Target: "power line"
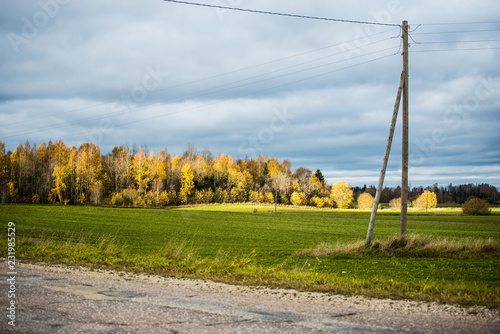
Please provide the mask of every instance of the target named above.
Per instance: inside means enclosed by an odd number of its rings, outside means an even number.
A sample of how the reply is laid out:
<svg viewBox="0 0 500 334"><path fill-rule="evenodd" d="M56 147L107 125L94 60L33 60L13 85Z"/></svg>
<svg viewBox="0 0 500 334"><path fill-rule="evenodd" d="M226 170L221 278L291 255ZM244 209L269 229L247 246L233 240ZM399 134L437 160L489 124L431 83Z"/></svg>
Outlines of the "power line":
<svg viewBox="0 0 500 334"><path fill-rule="evenodd" d="M244 79L221 85L214 88L205 89L193 94L189 94L179 97L158 102L154 104L131 109L129 112L135 112L151 108L162 105L167 102L169 103L178 102L190 98L199 98L211 94L219 93L247 86L281 78L292 75L348 61L345 59L291 72L242 84L239 84L248 80L283 71L338 55L342 54L344 52L340 52L335 54L319 58L284 68L261 74ZM21 134L27 134L39 132L45 130L50 130L79 124L79 123L98 120L120 115L123 113L121 112L116 112L77 120L58 125L51 125L24 131ZM396 47L390 47L385 49L375 51L354 57L350 59L355 59L390 50ZM4 133L3 137L7 138L19 135L18 131L8 133ZM364 45L365 47L392 39L392 37ZM233 86L238 83L239 85ZM224 87L228 88L220 89Z"/></svg>
<svg viewBox="0 0 500 334"><path fill-rule="evenodd" d="M425 26L434 26L453 25L463 25L482 24L500 24L500 21L481 21L479 22L458 22L440 23L426 23L420 24L418 25Z"/></svg>
<svg viewBox="0 0 500 334"><path fill-rule="evenodd" d="M155 90L148 92L148 95L150 95L186 86L205 81L252 69L282 61L325 50L331 48L356 41L357 39L346 41L326 46L316 49L269 61L257 64L212 76L203 78L189 82L182 83L177 85ZM44 119L71 113L108 105L121 101L119 100L113 100L115 101L100 103L80 108L79 108L43 116L25 121L19 121L4 125L7 127L18 124L38 121ZM365 36L368 37L372 37L390 32L396 30L393 28L388 30ZM356 49L361 49L370 45L385 41L393 38L393 37L358 47L353 48ZM309 62L313 62L320 59L314 60L299 64L291 67L298 66ZM332 57L339 54L331 55ZM276 71L265 73L268 74ZM254 76L255 78L262 75Z"/></svg>
<svg viewBox="0 0 500 334"><path fill-rule="evenodd" d="M451 49L439 49L419 50L412 50L409 52L413 53L417 53L436 52L445 52L464 51L470 51L489 50L496 50L500 49L500 47L485 47L483 48L471 48Z"/></svg>
<svg viewBox="0 0 500 334"><path fill-rule="evenodd" d="M389 26L394 26L401 27L401 24L396 24L375 22L363 21L340 19L330 18L310 16L294 14L275 12L266 11L249 9L234 7L215 5L183 1L173 0L162 0L165 2L169 2L190 5L221 9L254 13L281 16L308 19L339 22L358 24L374 25Z"/></svg>
<svg viewBox="0 0 500 334"><path fill-rule="evenodd" d="M412 33L412 35L432 35L449 34L466 33L470 33L489 32L496 32L500 31L499 29L487 29L485 30L470 30L452 31L448 31L430 32Z"/></svg>
<svg viewBox="0 0 500 334"><path fill-rule="evenodd" d="M247 96L255 95L261 93L293 84L313 79L319 77L324 76L344 70L381 60L392 57L396 54L393 53L388 55L387 55L349 66L323 73L310 77L297 80L283 84L260 90L252 93L244 94L243 96L239 96L239 98ZM178 110L174 112L169 113L151 117L119 124L114 127L117 127L138 123L150 120L155 119L161 118L191 110L205 107L221 103L226 100L218 100L206 104L185 109ZM83 135L83 132L79 133Z"/></svg>
<svg viewBox="0 0 500 334"><path fill-rule="evenodd" d="M424 45L427 44L452 44L471 43L490 42L499 42L500 40L496 39L498 40L484 40L466 41L438 41L420 42L416 42L414 43Z"/></svg>
<svg viewBox="0 0 500 334"><path fill-rule="evenodd" d="M264 89L251 93L243 94L241 97L254 95L300 82L309 80L341 71L347 69L356 67L365 64L384 59L396 55L393 53L387 55L349 66L301 79ZM46 130L51 130L79 124L86 121L90 121L108 118L108 117L120 115L122 113L115 113L102 116L88 118L70 122L64 124L48 126L29 130L22 132L13 132L2 135L5 138L9 138L38 132ZM120 127L126 125L137 123L148 120L160 118L179 113L216 104L223 102L225 100L219 100L202 105L180 110L173 112L156 116L114 125L114 127ZM349 60L344 60L335 62L289 73L240 85L212 92L213 93L218 93L258 83L269 80L271 80L321 67L338 63L344 62ZM147 109L161 105L166 101L163 101L156 104L140 107L129 110L129 113ZM376 51L351 58L354 59L363 57L377 53L386 51L397 48L395 47L385 49ZM209 92L201 95L201 96L209 94L211 93ZM83 130L82 132L75 134L84 134Z"/></svg>

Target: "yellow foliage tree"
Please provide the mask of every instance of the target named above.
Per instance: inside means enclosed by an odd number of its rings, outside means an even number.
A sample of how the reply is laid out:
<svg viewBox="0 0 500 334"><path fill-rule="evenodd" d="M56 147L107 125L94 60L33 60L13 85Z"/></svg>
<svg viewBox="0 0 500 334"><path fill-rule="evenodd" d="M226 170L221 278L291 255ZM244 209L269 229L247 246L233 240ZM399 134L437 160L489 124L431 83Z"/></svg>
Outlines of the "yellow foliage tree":
<svg viewBox="0 0 500 334"><path fill-rule="evenodd" d="M321 181L317 178L315 174L312 174L309 180L309 185L311 193L315 196L319 196L319 193L322 187Z"/></svg>
<svg viewBox="0 0 500 334"><path fill-rule="evenodd" d="M300 192L294 191L291 196L290 200L293 205L303 205L307 204L307 199L304 193L299 191Z"/></svg>
<svg viewBox="0 0 500 334"><path fill-rule="evenodd" d="M353 191L351 187L348 182L342 181L337 181L331 188L331 192L330 197L335 203L337 207L341 209L345 209L349 208L353 200Z"/></svg>
<svg viewBox="0 0 500 334"><path fill-rule="evenodd" d="M149 180L152 180L152 191L155 191L156 200L158 203L160 194L163 189L163 180L167 179L166 170L166 165L164 159L160 151L155 156L152 150L148 157L148 176Z"/></svg>
<svg viewBox="0 0 500 334"><path fill-rule="evenodd" d="M423 209L425 208L426 211L431 208L435 208L437 205L437 197L435 193L427 190L426 190L416 199L415 204L418 208Z"/></svg>
<svg viewBox="0 0 500 334"><path fill-rule="evenodd" d="M265 201L264 195L260 192L251 190L249 194L249 201L253 203L264 203Z"/></svg>
<svg viewBox="0 0 500 334"><path fill-rule="evenodd" d="M247 195L249 191L250 187L252 183L252 177L250 173L246 170L242 172L232 167L229 171L229 183L231 187L231 192L230 190L231 198L232 202L243 202L247 199Z"/></svg>
<svg viewBox="0 0 500 334"><path fill-rule="evenodd" d="M85 143L80 146L77 154L75 149L71 149L69 152L68 165L75 170L77 188L79 192L77 195L77 200L84 205L86 203L86 199L90 197L91 188L97 181L101 173L102 163L99 146L93 143Z"/></svg>
<svg viewBox="0 0 500 334"><path fill-rule="evenodd" d="M145 155L143 147L134 155L131 168L131 172L133 176L133 178L137 185L139 192L143 192L146 193L150 179L149 178L149 174L148 167L149 169L148 160Z"/></svg>
<svg viewBox="0 0 500 334"><path fill-rule="evenodd" d="M8 196L8 189L7 185L10 180L11 162L9 156L5 154L5 147L4 143L0 141L0 203L6 203Z"/></svg>
<svg viewBox="0 0 500 334"><path fill-rule="evenodd" d="M358 207L361 209L371 209L373 206L374 201L374 197L369 193L365 192L358 197Z"/></svg>
<svg viewBox="0 0 500 334"><path fill-rule="evenodd" d="M293 179L291 187L291 191L294 192L300 192L302 191L299 183L297 179Z"/></svg>
<svg viewBox="0 0 500 334"><path fill-rule="evenodd" d="M184 165L181 171L181 188L179 192L179 200L182 204L186 204L188 203L188 199L192 194L194 186L194 182L193 180L194 178L193 173L189 164L185 164L187 165Z"/></svg>
<svg viewBox="0 0 500 334"><path fill-rule="evenodd" d="M65 200L64 194L67 188L66 181L67 178L70 173L70 167L67 165L62 167L56 166L55 165L54 170L52 175L54 179L54 188L51 190L53 194L57 196L59 202L63 203Z"/></svg>
<svg viewBox="0 0 500 334"><path fill-rule="evenodd" d="M265 198L266 199L266 203L274 203L275 201L275 200L274 196L272 192L271 192L267 193L267 194Z"/></svg>

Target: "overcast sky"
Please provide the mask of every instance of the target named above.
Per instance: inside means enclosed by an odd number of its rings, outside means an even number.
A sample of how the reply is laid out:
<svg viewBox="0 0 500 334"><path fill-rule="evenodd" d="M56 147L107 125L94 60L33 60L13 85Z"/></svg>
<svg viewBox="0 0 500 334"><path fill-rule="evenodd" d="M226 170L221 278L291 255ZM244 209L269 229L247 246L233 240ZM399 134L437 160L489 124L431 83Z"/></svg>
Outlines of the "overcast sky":
<svg viewBox="0 0 500 334"><path fill-rule="evenodd" d="M66 143L78 146L83 142L98 142L104 154L117 145L145 145L154 152L167 148L170 153L180 155L190 143L201 151L207 148L215 155L225 153L237 158L254 157L263 154L291 160L294 167L320 168L330 183L343 179L354 185L377 184L402 67L400 28L396 26L344 23L240 12L150 0L91 1L41 0L37 1L3 1L0 6L0 138L11 151L27 140L34 144L62 139ZM410 25L410 186L485 183L500 186L500 20L500 2L493 0L432 1L230 0L199 0L204 3L312 16L395 24L408 20ZM399 116L385 184L392 187L401 183L401 120Z"/></svg>

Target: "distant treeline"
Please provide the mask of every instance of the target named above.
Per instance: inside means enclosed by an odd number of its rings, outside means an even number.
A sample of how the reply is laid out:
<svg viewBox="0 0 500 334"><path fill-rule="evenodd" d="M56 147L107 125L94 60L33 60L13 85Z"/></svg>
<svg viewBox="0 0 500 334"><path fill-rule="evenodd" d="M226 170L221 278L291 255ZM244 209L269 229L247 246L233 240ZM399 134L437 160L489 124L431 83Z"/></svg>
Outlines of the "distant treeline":
<svg viewBox="0 0 500 334"><path fill-rule="evenodd" d="M155 154L143 148L117 146L108 154L102 155L99 146L93 143L83 143L79 148L66 144L62 140L36 146L29 143L19 145L14 152L5 152L5 145L0 140L0 203L48 203L79 204L145 207L159 207L169 205L236 202L273 203L324 206L337 206L335 192L346 191L344 187L331 187L318 168L315 172L303 167L293 170L290 160L279 161L275 158L261 155L255 159L236 160L224 154L215 156L209 151L198 152L192 145L180 156L171 156L166 149ZM476 185L467 185L440 187L436 186L425 188L437 194L438 203L463 203L470 196L482 198L494 203L499 200L497 188L486 184ZM400 196L400 188L384 188L380 202L387 203L392 199ZM375 187L347 189L353 201L363 192L375 193ZM410 193L411 201L423 193L424 188L412 188Z"/></svg>
<svg viewBox="0 0 500 334"><path fill-rule="evenodd" d="M457 185L439 186L436 184L426 187L415 187L409 190L409 199L411 203L418 198L426 189L436 194L438 204L451 203L462 204L467 201L470 197L474 197L487 200L490 204L494 204L500 202L500 196L497 188L488 184L469 184ZM380 202L383 203L388 203L393 199L401 197L401 188L399 187L387 187L383 189ZM356 199L361 193L368 192L374 196L376 190L375 186L365 187L354 187L354 195Z"/></svg>

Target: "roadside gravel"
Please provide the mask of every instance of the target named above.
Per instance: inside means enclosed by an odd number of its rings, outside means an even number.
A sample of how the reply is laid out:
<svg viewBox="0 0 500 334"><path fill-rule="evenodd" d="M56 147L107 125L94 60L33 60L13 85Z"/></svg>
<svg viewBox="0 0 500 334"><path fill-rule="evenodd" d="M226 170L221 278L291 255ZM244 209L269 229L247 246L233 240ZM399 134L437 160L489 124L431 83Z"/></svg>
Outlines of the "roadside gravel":
<svg viewBox="0 0 500 334"><path fill-rule="evenodd" d="M329 305L349 309L390 312L395 313L413 315L431 315L472 320L484 320L500 323L500 310L496 309L492 310L481 306L464 307L460 306L434 303L400 300L372 299L361 296L352 296L332 295L323 293L305 292L283 289L273 289L262 287L254 287L240 286L201 280L172 278L153 275L147 275L108 270L92 270L82 267L75 268L64 266L59 266L40 264L25 264L17 264L22 268L47 271L67 274L122 281L135 282L160 286L177 287L194 291L220 293L245 296L254 296L261 299L299 302L304 304L319 305Z"/></svg>

